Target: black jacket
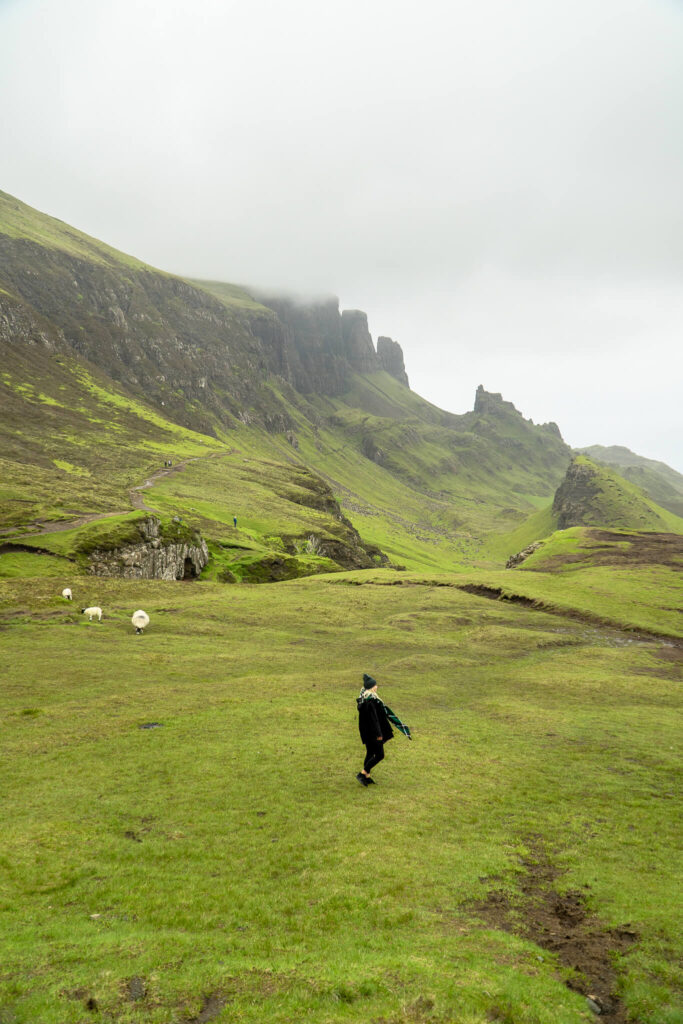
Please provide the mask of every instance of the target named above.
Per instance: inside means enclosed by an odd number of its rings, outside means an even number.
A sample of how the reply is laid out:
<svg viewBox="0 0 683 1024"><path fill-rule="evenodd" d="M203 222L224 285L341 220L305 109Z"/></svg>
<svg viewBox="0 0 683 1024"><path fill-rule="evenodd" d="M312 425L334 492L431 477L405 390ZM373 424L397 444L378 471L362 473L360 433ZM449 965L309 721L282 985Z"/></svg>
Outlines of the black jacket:
<svg viewBox="0 0 683 1024"><path fill-rule="evenodd" d="M392 738L394 734L390 723L385 712L384 707L380 700L373 698L359 699L358 698L359 730L361 739L364 744L377 742L378 737L382 736L382 741L386 742Z"/></svg>

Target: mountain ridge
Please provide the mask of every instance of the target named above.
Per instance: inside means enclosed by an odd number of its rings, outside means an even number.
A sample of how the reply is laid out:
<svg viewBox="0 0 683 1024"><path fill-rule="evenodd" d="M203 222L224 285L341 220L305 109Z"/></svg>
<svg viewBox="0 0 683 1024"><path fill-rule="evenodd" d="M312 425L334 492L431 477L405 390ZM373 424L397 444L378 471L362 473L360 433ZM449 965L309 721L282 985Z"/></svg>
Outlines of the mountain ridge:
<svg viewBox="0 0 683 1024"><path fill-rule="evenodd" d="M374 344L364 311L341 310L336 297L303 300L220 282L184 280L136 261L1 193L0 198L0 345L6 369L1 380L6 407L13 410L4 424L7 476L14 482L0 503L6 521L20 526L39 515L63 517L99 509L116 498L116 509L143 472L154 472L162 452L177 460L204 450L229 452L222 480L216 468L193 466L177 480L159 482L150 493L160 511L188 517L207 534L217 560L234 557L222 544L236 509L251 522L247 549L259 557L308 545L310 555L338 530L331 520L311 532L310 517L294 511L300 468L326 482L370 550L386 553L394 563L453 568L477 558L484 536L509 532L535 509L548 507L572 456L555 423L536 425L505 399L478 386L472 411L457 415L437 408L410 390L401 345L384 335ZM111 470L105 482L97 471L100 456Z"/></svg>

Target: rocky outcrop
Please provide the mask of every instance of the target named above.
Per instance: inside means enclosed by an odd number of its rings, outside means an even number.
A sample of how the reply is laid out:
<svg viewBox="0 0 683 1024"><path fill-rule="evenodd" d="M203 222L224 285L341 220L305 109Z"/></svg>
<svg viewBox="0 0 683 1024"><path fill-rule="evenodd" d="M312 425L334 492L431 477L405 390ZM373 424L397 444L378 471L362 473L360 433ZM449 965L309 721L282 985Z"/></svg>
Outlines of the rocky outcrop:
<svg viewBox="0 0 683 1024"><path fill-rule="evenodd" d="M540 427L561 440L562 440L561 432L558 425L553 421L551 421L540 425Z"/></svg>
<svg viewBox="0 0 683 1024"><path fill-rule="evenodd" d="M479 385L475 395L474 412L483 415L494 415L503 411L512 412L520 416L522 416L515 407L513 403L505 401L500 393L490 393L485 390L482 385Z"/></svg>
<svg viewBox="0 0 683 1024"><path fill-rule="evenodd" d="M354 545L316 534L312 534L307 538L304 550L308 553L331 559L344 569L360 569L373 567L374 563L358 539L358 543Z"/></svg>
<svg viewBox="0 0 683 1024"><path fill-rule="evenodd" d="M542 545L541 540L533 543L521 551L509 558L506 563L506 568L508 569L515 568L521 564Z"/></svg>
<svg viewBox="0 0 683 1024"><path fill-rule="evenodd" d="M141 537L141 542L110 549L100 548L90 552L89 572L94 576L133 579L184 580L197 578L210 559L206 542L197 535L190 539L165 540L160 529L160 521L154 517L148 517L137 524Z"/></svg>
<svg viewBox="0 0 683 1024"><path fill-rule="evenodd" d="M409 387L409 380L405 369L403 352L400 344L388 337L379 336L377 342L377 355L381 368L390 374L407 387Z"/></svg>
<svg viewBox="0 0 683 1024"><path fill-rule="evenodd" d="M560 530L593 522L598 511L595 505L600 493L599 475L595 466L586 460L575 459L569 467L565 477L555 494L552 509L553 515L557 517L557 526Z"/></svg>
<svg viewBox="0 0 683 1024"><path fill-rule="evenodd" d="M341 324L345 358L353 370L359 373L371 373L381 368L371 337L368 326L367 314L359 310L344 310L341 315Z"/></svg>

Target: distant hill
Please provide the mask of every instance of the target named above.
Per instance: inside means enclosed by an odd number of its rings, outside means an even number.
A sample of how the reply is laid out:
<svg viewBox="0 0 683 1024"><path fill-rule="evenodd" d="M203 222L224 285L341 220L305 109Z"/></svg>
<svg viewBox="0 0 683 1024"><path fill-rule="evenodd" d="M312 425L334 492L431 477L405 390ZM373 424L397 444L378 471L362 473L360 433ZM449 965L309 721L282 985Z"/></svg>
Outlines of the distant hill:
<svg viewBox="0 0 683 1024"><path fill-rule="evenodd" d="M529 516L514 529L487 538L484 550L492 559L504 559L508 568L542 569L578 564L598 564L600 544L607 544L608 553L602 561L620 565L650 560L659 564L669 564L668 547L680 558L680 537L683 533L683 518L658 505L640 488L605 466L580 455L574 458L550 505ZM576 556L575 547L580 539L582 553ZM585 554L583 547L591 548L590 556ZM595 544L594 537L599 537L600 543ZM630 554L624 558L627 547Z"/></svg>
<svg viewBox="0 0 683 1024"><path fill-rule="evenodd" d="M664 531L683 526L683 521L655 504L642 490L613 471L592 461L586 456L581 455L574 458L562 483L555 494L552 510L560 530L576 526L597 526L637 530Z"/></svg>
<svg viewBox="0 0 683 1024"><path fill-rule="evenodd" d="M617 470L621 476L638 485L659 505L679 515L683 515L683 475L662 462L639 456L624 446L608 446L594 445L580 450L580 453L585 454L595 461Z"/></svg>

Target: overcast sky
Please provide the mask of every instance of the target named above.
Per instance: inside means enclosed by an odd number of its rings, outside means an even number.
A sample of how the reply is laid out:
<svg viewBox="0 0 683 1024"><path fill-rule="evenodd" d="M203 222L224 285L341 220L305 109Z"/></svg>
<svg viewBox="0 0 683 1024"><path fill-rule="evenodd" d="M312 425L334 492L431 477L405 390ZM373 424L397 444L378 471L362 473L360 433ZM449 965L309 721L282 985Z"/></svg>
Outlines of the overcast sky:
<svg viewBox="0 0 683 1024"><path fill-rule="evenodd" d="M387 334L401 342L413 390L454 413L471 409L476 385L500 392L534 421L556 420L570 445L621 444L682 469L683 271L683 2L667 0L310 0L0 0L0 189L158 267L183 274L339 296L343 307L366 309L373 335Z"/></svg>

